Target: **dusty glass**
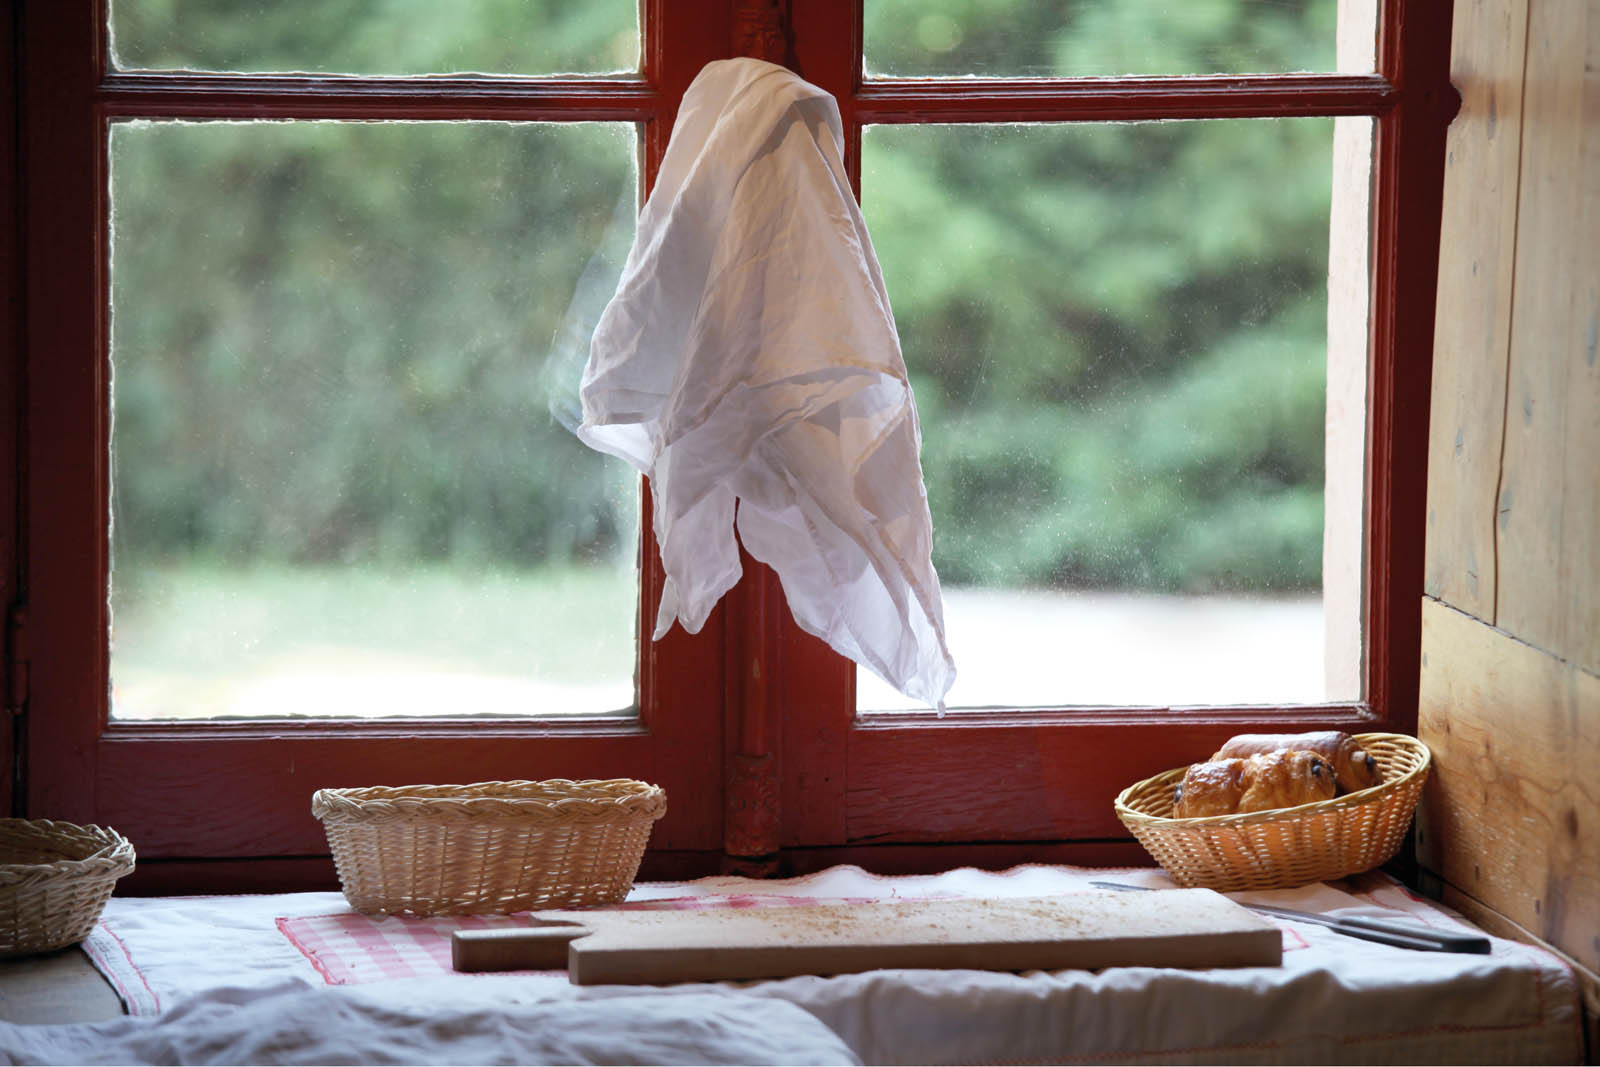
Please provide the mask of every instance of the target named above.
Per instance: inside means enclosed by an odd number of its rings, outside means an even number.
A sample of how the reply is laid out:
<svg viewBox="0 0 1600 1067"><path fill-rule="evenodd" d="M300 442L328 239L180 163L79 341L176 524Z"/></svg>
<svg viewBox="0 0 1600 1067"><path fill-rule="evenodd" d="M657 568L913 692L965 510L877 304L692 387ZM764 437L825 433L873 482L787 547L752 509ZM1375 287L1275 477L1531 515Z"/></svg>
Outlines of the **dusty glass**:
<svg viewBox="0 0 1600 1067"><path fill-rule="evenodd" d="M111 0L109 18L112 65L124 70L191 70L216 72L393 75L472 73L511 75L632 72L638 70L640 43L636 0L396 0L155 0Z"/></svg>
<svg viewBox="0 0 1600 1067"><path fill-rule="evenodd" d="M629 124L137 122L112 126L112 680L115 717L559 715L629 709L635 702L638 479L622 465L576 440L576 388L591 326L613 289L633 233L637 128Z"/></svg>
<svg viewBox="0 0 1600 1067"><path fill-rule="evenodd" d="M1223 0L935 0L866 0L864 17L865 67L870 76L1084 77L1130 75L1196 75L1325 71L1364 72L1372 70L1375 3L1368 0Z"/></svg>
<svg viewBox="0 0 1600 1067"><path fill-rule="evenodd" d="M863 207L885 275L922 421L924 473L934 520L934 549L958 671L952 706L1022 706L1312 703L1359 698L1343 680L1360 672L1326 669L1325 600L1358 597L1358 567L1325 580L1324 533L1360 529L1360 505L1325 514L1325 489L1335 477L1362 482L1363 457L1341 452L1335 471L1328 470L1329 271L1334 119L1288 119L1109 124L874 126L863 132ZM911 706L864 671L858 701L863 709ZM1360 348L1337 358L1365 362Z"/></svg>

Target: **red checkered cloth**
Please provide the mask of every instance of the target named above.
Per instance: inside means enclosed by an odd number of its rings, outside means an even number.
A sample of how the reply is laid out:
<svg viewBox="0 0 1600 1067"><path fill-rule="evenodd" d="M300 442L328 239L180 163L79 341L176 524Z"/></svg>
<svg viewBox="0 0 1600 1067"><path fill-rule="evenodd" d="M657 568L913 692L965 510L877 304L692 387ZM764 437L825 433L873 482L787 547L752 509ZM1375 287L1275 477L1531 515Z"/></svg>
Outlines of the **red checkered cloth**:
<svg viewBox="0 0 1600 1067"><path fill-rule="evenodd" d="M508 928L528 925L528 914L448 916L413 918L393 916L369 916L353 912L276 919L277 928L302 953L330 985L359 984L381 980L437 976L454 973L451 960L451 936L455 930ZM597 910L692 910L757 908L866 901L874 898L820 898L797 896L738 894L718 896L682 897L625 903ZM564 974L564 971L522 971L526 974Z"/></svg>

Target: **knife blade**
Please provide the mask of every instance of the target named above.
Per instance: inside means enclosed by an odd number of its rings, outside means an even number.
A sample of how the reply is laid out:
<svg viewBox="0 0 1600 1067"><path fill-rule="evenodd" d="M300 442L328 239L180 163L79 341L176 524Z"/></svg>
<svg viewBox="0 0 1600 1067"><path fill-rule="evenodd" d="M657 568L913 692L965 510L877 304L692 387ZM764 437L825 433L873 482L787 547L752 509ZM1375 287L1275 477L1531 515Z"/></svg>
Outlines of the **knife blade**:
<svg viewBox="0 0 1600 1067"><path fill-rule="evenodd" d="M1441 932L1418 924L1359 916L1335 917L1271 906L1236 902L1247 909L1262 914L1299 922L1321 925L1343 935L1406 949L1475 954L1490 954L1491 941L1485 936ZM1160 892L1155 888L1103 881L1091 881L1092 887L1122 891Z"/></svg>

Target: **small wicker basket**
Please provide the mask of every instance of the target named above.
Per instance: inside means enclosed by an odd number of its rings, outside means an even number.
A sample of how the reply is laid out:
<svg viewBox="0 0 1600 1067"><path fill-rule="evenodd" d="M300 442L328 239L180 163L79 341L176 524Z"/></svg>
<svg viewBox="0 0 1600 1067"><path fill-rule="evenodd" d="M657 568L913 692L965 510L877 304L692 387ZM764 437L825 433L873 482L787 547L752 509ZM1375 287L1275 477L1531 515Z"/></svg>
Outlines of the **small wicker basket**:
<svg viewBox="0 0 1600 1067"><path fill-rule="evenodd" d="M361 913L417 915L507 913L543 908L585 907L621 901L632 887L653 823L665 813L666 795L659 787L628 779L574 781L557 779L537 782L515 781L455 785L324 789L314 794L311 811L323 822L347 901Z"/></svg>
<svg viewBox="0 0 1600 1067"><path fill-rule="evenodd" d="M1378 867L1397 853L1418 802L1430 765L1429 749L1413 737L1384 733L1357 734L1357 738L1383 769L1383 784L1333 799L1294 807L1242 814L1180 819L1171 817L1175 789L1188 769L1181 767L1130 786L1116 798L1115 809L1122 822L1179 885L1227 891L1292 887L1351 875Z"/></svg>
<svg viewBox="0 0 1600 1067"><path fill-rule="evenodd" d="M0 958L53 951L80 942L91 932L114 888L116 881L135 869L135 853L131 844L114 830L93 825L82 826L62 821L0 818Z"/></svg>

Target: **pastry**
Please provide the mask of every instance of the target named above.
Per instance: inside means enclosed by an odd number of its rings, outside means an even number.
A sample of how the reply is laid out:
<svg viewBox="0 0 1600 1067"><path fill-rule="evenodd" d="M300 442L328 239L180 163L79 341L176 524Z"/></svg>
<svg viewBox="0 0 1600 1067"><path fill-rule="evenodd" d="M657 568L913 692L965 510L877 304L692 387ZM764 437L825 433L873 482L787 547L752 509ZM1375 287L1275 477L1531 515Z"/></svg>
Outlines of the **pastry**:
<svg viewBox="0 0 1600 1067"><path fill-rule="evenodd" d="M1192 765L1178 787L1173 814L1177 819L1241 813L1296 806L1333 798L1337 791L1333 767L1314 752L1294 750L1279 750L1241 758L1228 758Z"/></svg>
<svg viewBox="0 0 1600 1067"><path fill-rule="evenodd" d="M1339 731L1320 731L1300 734L1246 734L1233 737L1212 756L1213 760L1248 757L1254 754L1285 750L1297 750L1315 753L1334 768L1337 783L1343 793L1357 791L1382 783L1382 772L1375 759L1349 734Z"/></svg>
<svg viewBox="0 0 1600 1067"><path fill-rule="evenodd" d="M1178 788L1173 814L1177 818L1203 817L1233 813L1243 792L1241 776L1245 760L1240 759L1228 759L1191 765Z"/></svg>
<svg viewBox="0 0 1600 1067"><path fill-rule="evenodd" d="M1337 792L1334 769L1328 762L1313 752L1298 750L1281 750L1248 756L1245 760L1240 780L1245 787L1235 810L1241 813L1296 806L1334 798Z"/></svg>

